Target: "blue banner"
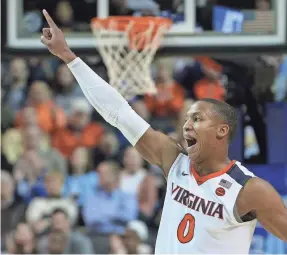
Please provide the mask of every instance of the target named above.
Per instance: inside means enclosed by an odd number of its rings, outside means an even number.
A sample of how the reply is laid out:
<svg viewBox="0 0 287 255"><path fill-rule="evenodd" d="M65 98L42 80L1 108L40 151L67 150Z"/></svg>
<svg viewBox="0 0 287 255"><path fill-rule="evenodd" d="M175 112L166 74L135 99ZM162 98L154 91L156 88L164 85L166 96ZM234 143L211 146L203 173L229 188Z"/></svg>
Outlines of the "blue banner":
<svg viewBox="0 0 287 255"><path fill-rule="evenodd" d="M287 164L287 159L286 155L287 147L287 103L283 102L276 103L270 103L266 105L267 111L266 118L267 136L268 148L267 146L268 152L268 163L274 164L283 163Z"/></svg>
<svg viewBox="0 0 287 255"><path fill-rule="evenodd" d="M220 6L215 6L213 9L213 30L217 32L230 33L241 33L243 29L244 15L243 13L237 10L232 9Z"/></svg>

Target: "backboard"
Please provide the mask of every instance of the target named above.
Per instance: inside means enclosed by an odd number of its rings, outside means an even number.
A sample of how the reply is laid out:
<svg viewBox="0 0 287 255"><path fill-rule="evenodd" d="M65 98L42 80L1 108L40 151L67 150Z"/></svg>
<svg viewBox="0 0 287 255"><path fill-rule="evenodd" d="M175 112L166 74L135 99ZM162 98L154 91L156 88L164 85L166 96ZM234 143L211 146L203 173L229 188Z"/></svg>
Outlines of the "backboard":
<svg viewBox="0 0 287 255"><path fill-rule="evenodd" d="M255 53L286 50L287 42L286 16L287 8L287 0L271 0L270 10L257 11L251 6L242 5L240 9L226 5L223 0L221 5L215 5L202 8L202 5L208 1L200 0L101 0L69 0L70 7L62 3L66 1L46 0L6 0L6 36L5 49L12 51L39 52L46 52L39 39L41 30L45 23L40 10L46 8L54 19L59 22L66 14L66 20L73 16L73 21L65 25L65 31L68 43L75 50L89 52L94 51L96 43L90 30L90 21L92 17L106 17L112 15L149 15L169 17L174 21L174 25L165 37L160 52L171 54L201 53L250 52ZM245 2L255 3L250 0Z"/></svg>

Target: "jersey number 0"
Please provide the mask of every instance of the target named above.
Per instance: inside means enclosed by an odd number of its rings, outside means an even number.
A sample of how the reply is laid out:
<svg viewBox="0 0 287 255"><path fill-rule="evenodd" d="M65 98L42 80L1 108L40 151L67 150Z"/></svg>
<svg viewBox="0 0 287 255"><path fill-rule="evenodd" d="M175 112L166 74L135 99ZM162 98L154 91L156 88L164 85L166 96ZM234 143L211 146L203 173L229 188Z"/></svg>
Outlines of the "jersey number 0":
<svg viewBox="0 0 287 255"><path fill-rule="evenodd" d="M189 242L193 239L194 235L195 221L195 219L191 214L187 213L181 221L178 227L177 232L177 236L179 241L184 244ZM187 227L188 225L188 229L186 229Z"/></svg>

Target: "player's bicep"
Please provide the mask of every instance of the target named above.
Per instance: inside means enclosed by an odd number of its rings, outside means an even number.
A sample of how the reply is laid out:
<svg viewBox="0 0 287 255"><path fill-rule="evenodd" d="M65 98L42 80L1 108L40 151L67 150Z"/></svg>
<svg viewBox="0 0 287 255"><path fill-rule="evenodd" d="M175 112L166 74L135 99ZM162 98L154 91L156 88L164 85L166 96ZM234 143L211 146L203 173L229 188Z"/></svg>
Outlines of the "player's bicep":
<svg viewBox="0 0 287 255"><path fill-rule="evenodd" d="M271 202L270 206L274 207L272 208L268 208L268 210L263 209L261 210L257 210L256 216L257 215L258 220L265 229L282 240L286 241L287 243L287 209L283 207L283 202L276 199L275 200L271 198Z"/></svg>
<svg viewBox="0 0 287 255"><path fill-rule="evenodd" d="M257 208L255 208L256 215L258 220L262 225L264 227L270 232L275 235L282 240L287 241L287 209L284 204L282 199L279 195L269 183L263 192L262 190L262 195L265 196L265 203L261 203L257 205Z"/></svg>
<svg viewBox="0 0 287 255"><path fill-rule="evenodd" d="M149 128L136 144L135 147L142 157L150 163L160 166L164 171L166 176L168 176L168 173L172 165L180 153L183 149L179 146L177 142L166 135L160 132L156 131L151 128Z"/></svg>
<svg viewBox="0 0 287 255"><path fill-rule="evenodd" d="M275 189L267 182L259 178L255 178L249 182L251 183L247 185L246 193L245 195L247 203L252 211L254 211L258 220L265 229L284 241L287 241L287 209L284 204L282 199Z"/></svg>

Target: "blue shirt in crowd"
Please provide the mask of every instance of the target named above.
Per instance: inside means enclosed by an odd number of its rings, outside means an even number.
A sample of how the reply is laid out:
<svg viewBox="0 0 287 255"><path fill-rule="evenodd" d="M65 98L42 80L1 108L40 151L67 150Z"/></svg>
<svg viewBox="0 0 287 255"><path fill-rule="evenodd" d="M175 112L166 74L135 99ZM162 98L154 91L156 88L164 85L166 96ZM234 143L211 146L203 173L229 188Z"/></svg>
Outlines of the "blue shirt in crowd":
<svg viewBox="0 0 287 255"><path fill-rule="evenodd" d="M79 206L82 206L83 204L87 199L94 191L94 190L98 183L98 174L94 171L81 175L78 175L68 176L65 185L64 192L64 196L68 197L71 196L76 196L77 198L77 202Z"/></svg>
<svg viewBox="0 0 287 255"><path fill-rule="evenodd" d="M19 182L17 185L17 194L24 199L25 203L29 204L31 200L35 197L46 197L47 195L47 193L44 184L44 177L47 171L47 169L43 169L42 173L40 175L36 180L35 183L31 184L26 180L25 179L20 181Z"/></svg>
<svg viewBox="0 0 287 255"><path fill-rule="evenodd" d="M138 214L138 204L136 196L128 194L116 188L113 192L108 192L104 190L98 186L90 196L89 196L84 204L82 213L85 224L88 228L90 233L108 234L112 233L117 234L123 234L125 230L125 227L128 222L137 218Z"/></svg>
<svg viewBox="0 0 287 255"><path fill-rule="evenodd" d="M68 176L62 190L62 195L65 197L69 197L73 196L77 197L78 206L82 206L87 197L94 192L95 187L97 186L98 180L98 174L93 171L82 175ZM44 178L45 170L41 176L37 178L36 182L32 186L25 180L20 181L17 186L17 192L24 200L28 204L35 197L47 197L47 192L45 188L44 182Z"/></svg>

